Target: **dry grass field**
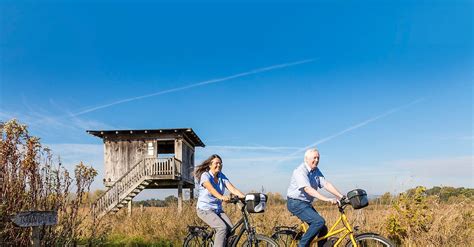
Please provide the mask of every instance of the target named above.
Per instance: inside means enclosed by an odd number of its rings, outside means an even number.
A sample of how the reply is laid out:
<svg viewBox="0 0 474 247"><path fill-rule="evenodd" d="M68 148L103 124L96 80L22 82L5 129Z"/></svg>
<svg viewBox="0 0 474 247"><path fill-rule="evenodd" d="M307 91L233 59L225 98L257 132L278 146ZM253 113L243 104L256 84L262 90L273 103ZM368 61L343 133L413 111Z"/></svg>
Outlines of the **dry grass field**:
<svg viewBox="0 0 474 247"><path fill-rule="evenodd" d="M19 212L33 209L58 211L58 224L41 228L42 246L74 246L78 244L86 244L93 246L181 246L187 230L187 225L204 225L196 215L195 205L186 201L181 213L177 212L176 202L164 200L163 204L169 207L135 207L130 218L123 209L117 214L108 215L99 221L93 220L90 214L90 205L100 195L100 191L89 193L90 186L97 174L96 170L82 163L75 166L74 172L69 172L59 163L54 162L50 149L41 146L40 139L29 135L26 125L21 124L14 119L3 125L0 146L0 216L0 246L28 246L31 238L31 228L18 228L8 219ZM347 209L347 216L354 226L359 226L359 232L375 232L391 239L401 246L474 246L474 188L433 187L429 189L419 186L395 196L387 193L374 201L366 208L359 210ZM252 223L260 234L271 235L273 227L282 225L291 226L299 224L299 220L288 213L282 196L278 194L268 193L269 199L266 213L251 215ZM329 226L340 216L337 207L317 202L316 208L326 220ZM240 217L239 208L235 205L225 205L225 211L235 223Z"/></svg>
<svg viewBox="0 0 474 247"><path fill-rule="evenodd" d="M346 209L348 217L354 226L359 226L359 231L364 232L368 231L375 232L387 237L391 237L402 246L474 246L474 236L473 232L474 226L474 206L471 200L447 204L441 204L434 202L430 202L430 207L425 209L429 216L429 221L427 225L423 225L421 221L404 221L402 216L398 215L394 206L373 204L366 208L359 210ZM202 225L203 223L196 215L194 205L186 203L181 214L177 213L176 207L145 207L142 212L138 207L133 209L132 217L128 217L124 210L115 215L106 216L101 223L101 228L108 227L109 231L105 241L106 245L129 246L181 246L185 236L188 225ZM296 217L290 215L284 204L278 204L270 202L265 213L252 215L252 221L258 232L267 235L271 235L273 227L280 225L292 226L300 223ZM321 205L316 208L326 220L328 225L333 224L339 215L337 207L328 205ZM408 230L398 237L388 230L391 216L399 219L399 229L404 227ZM235 223L240 217L239 208L235 205L225 205L225 211ZM410 215L409 220L415 219L418 215Z"/></svg>

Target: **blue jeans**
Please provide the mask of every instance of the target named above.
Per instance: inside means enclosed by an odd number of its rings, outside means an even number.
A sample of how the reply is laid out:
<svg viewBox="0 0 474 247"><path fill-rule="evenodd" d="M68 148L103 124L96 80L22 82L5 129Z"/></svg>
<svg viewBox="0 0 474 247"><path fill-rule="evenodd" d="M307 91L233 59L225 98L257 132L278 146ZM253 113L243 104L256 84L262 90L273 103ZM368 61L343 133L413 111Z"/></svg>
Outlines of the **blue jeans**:
<svg viewBox="0 0 474 247"><path fill-rule="evenodd" d="M327 231L327 228L325 226L325 221L313 207L311 203L300 200L288 198L287 203L287 207L290 212L309 225L307 232L303 235L299 243L298 247L305 247L309 246L311 242L317 235L323 231Z"/></svg>

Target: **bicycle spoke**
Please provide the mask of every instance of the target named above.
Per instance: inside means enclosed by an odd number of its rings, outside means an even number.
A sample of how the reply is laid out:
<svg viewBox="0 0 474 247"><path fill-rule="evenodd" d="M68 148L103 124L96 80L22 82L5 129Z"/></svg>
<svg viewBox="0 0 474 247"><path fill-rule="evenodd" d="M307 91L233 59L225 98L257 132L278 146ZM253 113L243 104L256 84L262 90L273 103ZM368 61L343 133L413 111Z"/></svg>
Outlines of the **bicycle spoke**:
<svg viewBox="0 0 474 247"><path fill-rule="evenodd" d="M376 240L370 239L366 239L362 241L357 241L358 246L361 247L379 247L386 246L386 244L378 241Z"/></svg>
<svg viewBox="0 0 474 247"><path fill-rule="evenodd" d="M356 237L356 241L358 246L363 247L387 247L394 246L389 240L381 236L376 234L366 233L367 234L362 234ZM346 246L352 246L352 242L350 241L349 241Z"/></svg>
<svg viewBox="0 0 474 247"><path fill-rule="evenodd" d="M296 235L296 232L295 232L291 230L283 230L278 232L277 231L274 235L273 233L272 239L276 241L281 247L290 246L292 242Z"/></svg>
<svg viewBox="0 0 474 247"><path fill-rule="evenodd" d="M189 247L211 247L212 245L212 241L207 240L197 236L195 236L189 239L185 242L184 246Z"/></svg>
<svg viewBox="0 0 474 247"><path fill-rule="evenodd" d="M245 242L241 245L244 247L277 247L281 246L272 239L268 237L261 235L255 235L255 238L253 242L249 241L249 239L245 240Z"/></svg>
<svg viewBox="0 0 474 247"><path fill-rule="evenodd" d="M281 246L289 246L293 240L291 236L289 235L279 235L277 239L274 240Z"/></svg>

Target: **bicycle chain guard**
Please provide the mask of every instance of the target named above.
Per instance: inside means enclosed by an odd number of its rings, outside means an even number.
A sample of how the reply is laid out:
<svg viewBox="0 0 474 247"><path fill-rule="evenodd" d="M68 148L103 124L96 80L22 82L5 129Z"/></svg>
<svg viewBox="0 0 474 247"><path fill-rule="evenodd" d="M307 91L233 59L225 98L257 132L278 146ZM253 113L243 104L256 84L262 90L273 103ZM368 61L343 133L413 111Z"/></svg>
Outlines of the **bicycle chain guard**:
<svg viewBox="0 0 474 247"><path fill-rule="evenodd" d="M193 235L208 239L213 237L214 231L208 231L208 227L204 226L188 226L188 232Z"/></svg>
<svg viewBox="0 0 474 247"><path fill-rule="evenodd" d="M294 226L277 226L273 228L273 232L279 231L282 230L296 230L298 227L298 225Z"/></svg>
<svg viewBox="0 0 474 247"><path fill-rule="evenodd" d="M227 242L226 246L232 246L232 244L235 240L237 237L237 235L233 235L227 238Z"/></svg>

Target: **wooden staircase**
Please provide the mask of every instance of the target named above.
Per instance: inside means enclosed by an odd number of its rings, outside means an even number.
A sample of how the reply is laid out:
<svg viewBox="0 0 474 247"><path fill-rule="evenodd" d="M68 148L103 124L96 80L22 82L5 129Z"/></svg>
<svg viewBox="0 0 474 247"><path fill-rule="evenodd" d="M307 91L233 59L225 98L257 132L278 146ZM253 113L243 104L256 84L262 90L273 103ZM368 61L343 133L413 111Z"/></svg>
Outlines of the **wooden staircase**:
<svg viewBox="0 0 474 247"><path fill-rule="evenodd" d="M140 161L106 190L104 194L95 201L92 205L92 210L94 217L102 217L110 212L117 212L122 208L151 183L159 179L164 179L181 180L181 164L182 162L174 157L171 158L146 158Z"/></svg>

